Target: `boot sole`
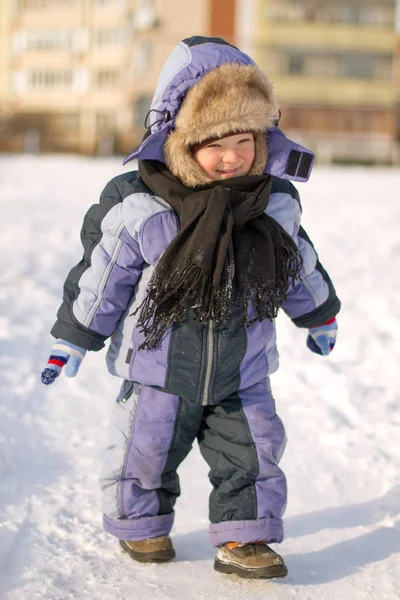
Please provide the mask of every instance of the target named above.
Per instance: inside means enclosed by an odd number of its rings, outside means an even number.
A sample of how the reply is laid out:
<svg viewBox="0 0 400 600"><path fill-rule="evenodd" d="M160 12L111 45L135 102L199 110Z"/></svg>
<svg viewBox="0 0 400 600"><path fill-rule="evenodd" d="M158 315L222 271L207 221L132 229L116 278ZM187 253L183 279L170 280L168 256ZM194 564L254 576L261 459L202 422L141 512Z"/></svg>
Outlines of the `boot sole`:
<svg viewBox="0 0 400 600"><path fill-rule="evenodd" d="M215 558L214 569L219 572L226 574L234 574L243 578L254 579L266 579L283 578L287 576L288 572L287 568L284 564L267 567L254 568L250 569L229 563L224 563Z"/></svg>
<svg viewBox="0 0 400 600"><path fill-rule="evenodd" d="M119 540L119 543L123 551L127 553L133 560L144 563L160 563L167 562L175 558L176 554L174 549L169 549L143 553L132 550L123 540Z"/></svg>

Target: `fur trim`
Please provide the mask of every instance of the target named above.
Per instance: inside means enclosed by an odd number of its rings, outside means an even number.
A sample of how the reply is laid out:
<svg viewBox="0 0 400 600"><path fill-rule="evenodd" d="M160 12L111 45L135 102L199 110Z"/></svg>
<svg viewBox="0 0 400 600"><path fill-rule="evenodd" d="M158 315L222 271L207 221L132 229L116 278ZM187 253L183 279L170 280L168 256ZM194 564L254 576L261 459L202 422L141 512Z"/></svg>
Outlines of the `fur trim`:
<svg viewBox="0 0 400 600"><path fill-rule="evenodd" d="M194 159L191 150L192 145L214 137L219 138L231 133L238 133L244 131L252 131L255 135L255 158L249 175L259 175L263 173L267 160L267 146L264 131L273 124L280 110L270 82L257 67L232 63L227 63L212 70L190 89L182 103L175 120L175 128L169 135L164 145L165 161L170 171L189 187L211 182Z"/></svg>

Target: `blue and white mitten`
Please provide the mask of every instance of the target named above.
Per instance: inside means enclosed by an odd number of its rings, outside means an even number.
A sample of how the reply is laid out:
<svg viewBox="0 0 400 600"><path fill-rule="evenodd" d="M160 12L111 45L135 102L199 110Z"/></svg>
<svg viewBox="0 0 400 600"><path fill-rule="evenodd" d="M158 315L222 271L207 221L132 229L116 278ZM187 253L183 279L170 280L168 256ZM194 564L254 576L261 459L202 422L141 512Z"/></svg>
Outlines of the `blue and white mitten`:
<svg viewBox="0 0 400 600"><path fill-rule="evenodd" d="M335 346L338 326L337 325L336 319L335 317L320 325L309 329L309 334L307 338L307 347L313 352L325 356L329 355Z"/></svg>
<svg viewBox="0 0 400 600"><path fill-rule="evenodd" d="M51 349L51 354L47 364L41 375L41 380L43 384L48 385L52 384L59 375L66 364L65 373L66 377L73 377L77 375L81 363L86 353L86 349L82 348L62 339L58 339Z"/></svg>

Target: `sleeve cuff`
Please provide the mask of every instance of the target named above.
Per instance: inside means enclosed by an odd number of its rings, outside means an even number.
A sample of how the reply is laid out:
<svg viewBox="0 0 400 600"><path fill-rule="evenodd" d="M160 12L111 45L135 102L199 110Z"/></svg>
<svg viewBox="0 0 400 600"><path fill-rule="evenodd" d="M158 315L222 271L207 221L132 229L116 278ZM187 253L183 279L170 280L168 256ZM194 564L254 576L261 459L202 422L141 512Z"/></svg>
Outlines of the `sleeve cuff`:
<svg viewBox="0 0 400 600"><path fill-rule="evenodd" d="M321 323L324 323L335 317L339 312L342 304L335 294L335 296L329 299L313 311L304 315L291 319L296 326L303 328L309 328L321 325Z"/></svg>
<svg viewBox="0 0 400 600"><path fill-rule="evenodd" d="M98 351L104 348L107 337L89 330L82 330L75 327L72 327L64 322L57 320L50 332L55 338L60 338L90 351Z"/></svg>

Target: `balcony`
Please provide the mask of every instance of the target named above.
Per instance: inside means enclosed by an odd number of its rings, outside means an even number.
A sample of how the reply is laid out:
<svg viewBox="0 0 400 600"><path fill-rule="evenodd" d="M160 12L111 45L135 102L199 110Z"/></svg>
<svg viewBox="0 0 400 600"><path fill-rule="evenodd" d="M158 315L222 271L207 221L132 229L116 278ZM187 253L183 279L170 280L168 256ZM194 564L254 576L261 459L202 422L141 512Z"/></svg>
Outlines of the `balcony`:
<svg viewBox="0 0 400 600"><path fill-rule="evenodd" d="M262 40L260 44L277 46L306 47L312 49L362 51L392 52L395 44L395 36L394 29L379 26L367 25L362 26L338 23L300 22L270 22L262 28Z"/></svg>
<svg viewBox="0 0 400 600"><path fill-rule="evenodd" d="M337 79L316 77L279 75L274 77L274 84L280 103L325 106L355 106L388 107L393 106L395 99L395 90L392 81L356 79Z"/></svg>

